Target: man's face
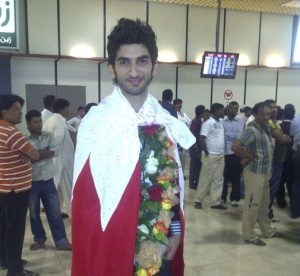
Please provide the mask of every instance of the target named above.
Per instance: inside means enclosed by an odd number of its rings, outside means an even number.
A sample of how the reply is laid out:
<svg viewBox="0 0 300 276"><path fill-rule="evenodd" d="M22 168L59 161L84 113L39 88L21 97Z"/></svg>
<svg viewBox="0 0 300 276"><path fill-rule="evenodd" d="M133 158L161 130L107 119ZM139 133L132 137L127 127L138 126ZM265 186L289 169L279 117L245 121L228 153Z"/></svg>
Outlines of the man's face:
<svg viewBox="0 0 300 276"><path fill-rule="evenodd" d="M266 125L268 124L270 117L270 108L267 106L264 107L259 109L257 114L254 114L256 120L260 123Z"/></svg>
<svg viewBox="0 0 300 276"><path fill-rule="evenodd" d="M30 133L39 135L40 133L41 135L42 125L42 121L41 117L32 117L32 119L28 122L27 123L27 129L28 129Z"/></svg>
<svg viewBox="0 0 300 276"><path fill-rule="evenodd" d="M78 112L78 115L82 118L83 118L85 114L85 110L84 109L80 109Z"/></svg>
<svg viewBox="0 0 300 276"><path fill-rule="evenodd" d="M110 65L109 66L111 76L116 79L118 85L122 91L125 96L137 96L147 92L147 89L152 79L153 75L157 69L157 62L153 66L148 49L144 45L140 44L129 44L127 45L122 45L118 51L117 54L114 66Z"/></svg>
<svg viewBox="0 0 300 276"><path fill-rule="evenodd" d="M175 106L178 112L179 111L180 112L182 108L182 103L177 103Z"/></svg>
<svg viewBox="0 0 300 276"><path fill-rule="evenodd" d="M20 103L19 102L15 102L11 108L7 110L3 110L2 112L3 116L3 120L4 120L14 125L21 123L22 119L22 110L21 112L22 107Z"/></svg>
<svg viewBox="0 0 300 276"><path fill-rule="evenodd" d="M60 114L65 118L68 116L69 112L69 106L66 107L62 109L61 108Z"/></svg>
<svg viewBox="0 0 300 276"><path fill-rule="evenodd" d="M227 109L228 116L230 116L235 117L238 111L239 107L238 105L229 105L228 110Z"/></svg>
<svg viewBox="0 0 300 276"><path fill-rule="evenodd" d="M207 120L211 117L211 113L207 111L206 111L203 116L205 122Z"/></svg>
<svg viewBox="0 0 300 276"><path fill-rule="evenodd" d="M270 106L270 117L271 119L275 119L277 115L278 111L276 103L272 103Z"/></svg>
<svg viewBox="0 0 300 276"><path fill-rule="evenodd" d="M221 108L217 110L216 113L216 117L219 118L224 118L224 108Z"/></svg>

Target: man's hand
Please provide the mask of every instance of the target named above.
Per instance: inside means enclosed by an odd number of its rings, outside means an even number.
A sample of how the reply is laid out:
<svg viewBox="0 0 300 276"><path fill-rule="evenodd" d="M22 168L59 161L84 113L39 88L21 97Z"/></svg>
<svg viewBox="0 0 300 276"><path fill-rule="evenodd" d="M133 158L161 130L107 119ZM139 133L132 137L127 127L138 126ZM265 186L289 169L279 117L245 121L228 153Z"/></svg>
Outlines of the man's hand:
<svg viewBox="0 0 300 276"><path fill-rule="evenodd" d="M25 154L21 153L20 156L20 160L24 162L29 162L27 161L31 162L30 158Z"/></svg>
<svg viewBox="0 0 300 276"><path fill-rule="evenodd" d="M180 244L181 240L181 234L175 234L177 235L172 235L169 239L168 249L165 256L167 260L172 260Z"/></svg>
<svg viewBox="0 0 300 276"><path fill-rule="evenodd" d="M249 159L248 159L245 158L241 159L240 163L244 166L245 166L249 164L251 160Z"/></svg>

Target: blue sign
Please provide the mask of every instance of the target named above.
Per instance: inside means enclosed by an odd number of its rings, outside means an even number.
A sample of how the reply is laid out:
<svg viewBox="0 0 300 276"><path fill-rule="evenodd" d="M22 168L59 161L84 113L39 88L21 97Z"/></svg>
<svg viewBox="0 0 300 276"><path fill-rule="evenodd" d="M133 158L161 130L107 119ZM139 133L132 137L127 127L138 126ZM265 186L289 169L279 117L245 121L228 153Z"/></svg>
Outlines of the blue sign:
<svg viewBox="0 0 300 276"><path fill-rule="evenodd" d="M17 0L0 0L0 48L9 49L18 49L18 37L17 16Z"/></svg>

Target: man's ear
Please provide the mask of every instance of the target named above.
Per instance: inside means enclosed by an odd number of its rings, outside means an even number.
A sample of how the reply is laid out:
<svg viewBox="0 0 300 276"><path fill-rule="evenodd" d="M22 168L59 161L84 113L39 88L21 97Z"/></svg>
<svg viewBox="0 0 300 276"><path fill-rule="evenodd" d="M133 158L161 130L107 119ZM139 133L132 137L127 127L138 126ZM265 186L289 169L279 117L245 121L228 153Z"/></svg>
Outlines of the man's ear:
<svg viewBox="0 0 300 276"><path fill-rule="evenodd" d="M158 61L156 60L153 66L153 69L152 74L155 75L157 73L158 69Z"/></svg>
<svg viewBox="0 0 300 276"><path fill-rule="evenodd" d="M110 63L108 66L109 68L109 72L112 78L115 79L116 77L116 75L113 67Z"/></svg>

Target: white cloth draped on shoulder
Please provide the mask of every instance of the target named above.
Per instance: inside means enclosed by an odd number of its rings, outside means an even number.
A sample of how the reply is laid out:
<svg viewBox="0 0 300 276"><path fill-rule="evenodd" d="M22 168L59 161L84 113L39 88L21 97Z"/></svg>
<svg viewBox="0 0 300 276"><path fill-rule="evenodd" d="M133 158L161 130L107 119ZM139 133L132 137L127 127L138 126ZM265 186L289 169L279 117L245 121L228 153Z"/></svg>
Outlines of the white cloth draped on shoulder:
<svg viewBox="0 0 300 276"><path fill-rule="evenodd" d="M86 161L89 157L91 171L95 186L101 205L101 226L104 231L119 203L134 170L139 157L140 149L140 143L138 133L138 126L156 124L164 125L170 139L175 143L179 143L182 147L187 149L195 143L195 138L191 133L184 123L168 114L153 96L148 95L143 107L136 113L118 87L115 87L113 93L102 101L98 106L94 106L82 120L77 137L77 142L75 158L73 189L80 173ZM183 176L181 170L179 170L180 185L184 184ZM176 160L180 164L177 150L176 152ZM183 203L183 191L181 197L181 208Z"/></svg>

